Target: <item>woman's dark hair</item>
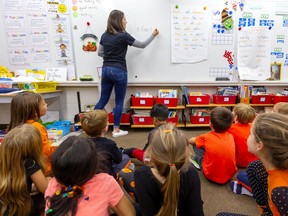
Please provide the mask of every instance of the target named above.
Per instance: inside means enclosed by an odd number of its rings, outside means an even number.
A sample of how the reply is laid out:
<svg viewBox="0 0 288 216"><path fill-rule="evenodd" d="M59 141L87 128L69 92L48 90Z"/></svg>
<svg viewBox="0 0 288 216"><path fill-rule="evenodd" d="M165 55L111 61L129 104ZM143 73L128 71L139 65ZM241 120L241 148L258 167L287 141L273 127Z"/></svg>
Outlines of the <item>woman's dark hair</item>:
<svg viewBox="0 0 288 216"><path fill-rule="evenodd" d="M125 30L124 26L123 25L122 20L124 16L124 13L122 11L118 10L114 10L110 12L107 22L107 29L106 29L108 33L112 34L116 34L118 32L124 32Z"/></svg>
<svg viewBox="0 0 288 216"><path fill-rule="evenodd" d="M96 150L95 143L91 139L82 137L75 136L71 136L66 139L56 150L53 154L51 164L53 173L56 179L61 186L61 191L56 191L52 197L47 197L48 203L49 208L46 215L60 216L65 215L76 215L78 202L78 198L82 196L83 192L81 187L97 173L98 169L99 155Z"/></svg>

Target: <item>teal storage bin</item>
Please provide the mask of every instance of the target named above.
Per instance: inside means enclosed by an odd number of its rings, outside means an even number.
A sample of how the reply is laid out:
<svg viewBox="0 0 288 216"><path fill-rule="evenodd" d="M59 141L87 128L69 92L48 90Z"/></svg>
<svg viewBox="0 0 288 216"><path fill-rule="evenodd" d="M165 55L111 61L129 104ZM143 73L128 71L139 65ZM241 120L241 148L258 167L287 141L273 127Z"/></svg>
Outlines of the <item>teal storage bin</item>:
<svg viewBox="0 0 288 216"><path fill-rule="evenodd" d="M46 129L49 130L53 129L56 130L61 130L63 131L62 136L64 136L69 133L70 133L70 131L71 121L57 121L53 123L54 124L48 125L46 127Z"/></svg>

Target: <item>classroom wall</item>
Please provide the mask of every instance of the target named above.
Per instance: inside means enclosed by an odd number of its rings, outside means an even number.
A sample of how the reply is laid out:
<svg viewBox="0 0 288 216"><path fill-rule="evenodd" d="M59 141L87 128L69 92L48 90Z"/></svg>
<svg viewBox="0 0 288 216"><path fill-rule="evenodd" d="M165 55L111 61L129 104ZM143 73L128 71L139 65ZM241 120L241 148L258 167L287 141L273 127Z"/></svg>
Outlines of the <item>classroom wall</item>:
<svg viewBox="0 0 288 216"><path fill-rule="evenodd" d="M97 82L98 78L98 69L102 64L102 58L98 57L96 52L86 52L82 48L89 40L93 41L91 37L84 40L80 38L85 34L93 34L98 38L97 43L105 30L107 18L110 11L116 8L124 11L128 21L127 31L137 39L141 41L146 39L155 27L159 28L160 34L148 47L143 50L132 47L128 48L127 59L129 74L129 83L182 83L212 81L217 77L228 77L232 80L236 80L239 68L249 74L256 72L254 79L263 79L253 67L257 66L261 73L270 73L270 64L276 62L282 64L282 75L281 80L286 80L288 76L287 67L288 63L287 38L287 10L288 6L285 0L271 1L266 0L208 1L192 0L188 2L184 0L148 0L144 1L124 0L91 0L87 1L81 0L72 1L66 0L36 1L42 4L42 9L37 11L32 1L19 0L13 3L23 4L17 12L29 21L30 14L41 12L43 16L47 14L47 25L49 36L49 44L43 47L49 51L51 58L47 61L29 62L29 64L13 64L9 59L9 52L15 50L15 47L8 46L7 39L11 40L10 34L14 32L19 33L24 32L30 40L29 34L34 27L27 24L25 28L7 28L7 11L4 11L0 17L0 24L5 31L0 31L0 45L4 51L0 53L0 65L6 65L11 71L28 68L65 67L69 68L69 79L86 75L92 75ZM257 34L257 30L253 32L253 37L249 38L249 44L245 44L244 52L239 53L238 42L247 38L243 31L248 27L248 34L252 32L251 26L259 27L262 20L267 30L272 20L274 26L265 33L267 43L252 43L262 37ZM228 8L227 12L234 21L234 26L232 30L223 29L222 18L222 13L225 8ZM16 36L14 43L18 50L28 49L31 53L40 47L30 43L20 44ZM62 58L59 54L59 48L58 43L61 38L67 44L68 57ZM61 33L56 34L55 27L59 22L67 29L67 34ZM264 51L263 45L270 48L265 50L265 55L260 55L254 50ZM57 5L63 5L67 8L65 12L57 10ZM237 61L246 62L237 67ZM3 0L2 9L4 4L8 4L9 0ZM43 17L37 21L44 23L45 19ZM55 3L56 7L51 8L51 2ZM233 2L238 3L233 10ZM255 23L246 21L251 18ZM243 27L243 18L247 18ZM262 65L255 65L259 60ZM61 17L57 22L56 16ZM238 30L241 24L242 31ZM64 65L66 60L69 65ZM13 21L9 20L11 26ZM28 10L29 6L33 10Z"/></svg>

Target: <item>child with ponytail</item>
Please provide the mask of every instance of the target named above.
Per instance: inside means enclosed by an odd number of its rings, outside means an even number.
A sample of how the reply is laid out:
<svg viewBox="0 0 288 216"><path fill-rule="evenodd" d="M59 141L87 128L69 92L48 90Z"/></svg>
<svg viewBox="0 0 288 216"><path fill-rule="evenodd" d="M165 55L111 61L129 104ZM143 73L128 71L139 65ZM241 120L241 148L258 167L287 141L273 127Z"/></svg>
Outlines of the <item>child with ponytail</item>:
<svg viewBox="0 0 288 216"><path fill-rule="evenodd" d="M201 197L201 188L199 176L197 170L190 165L189 159L190 153L188 140L184 137L180 131L176 129L174 125L170 123L166 123L157 128L153 134L148 147L144 155L147 166L143 166L135 170L135 183L136 195L142 215L153 215L162 216L167 215L180 216L185 215L196 216L200 216L204 215L203 210L203 205Z"/></svg>

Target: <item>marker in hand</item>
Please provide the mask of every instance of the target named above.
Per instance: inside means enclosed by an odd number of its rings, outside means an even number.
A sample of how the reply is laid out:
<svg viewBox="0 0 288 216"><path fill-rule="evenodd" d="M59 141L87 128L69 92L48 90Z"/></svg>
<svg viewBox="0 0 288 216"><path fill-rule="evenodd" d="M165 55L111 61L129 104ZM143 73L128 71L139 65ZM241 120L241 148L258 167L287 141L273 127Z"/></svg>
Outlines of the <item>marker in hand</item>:
<svg viewBox="0 0 288 216"><path fill-rule="evenodd" d="M155 28L152 34L153 34L154 38L155 37L159 34L159 32L157 28Z"/></svg>

